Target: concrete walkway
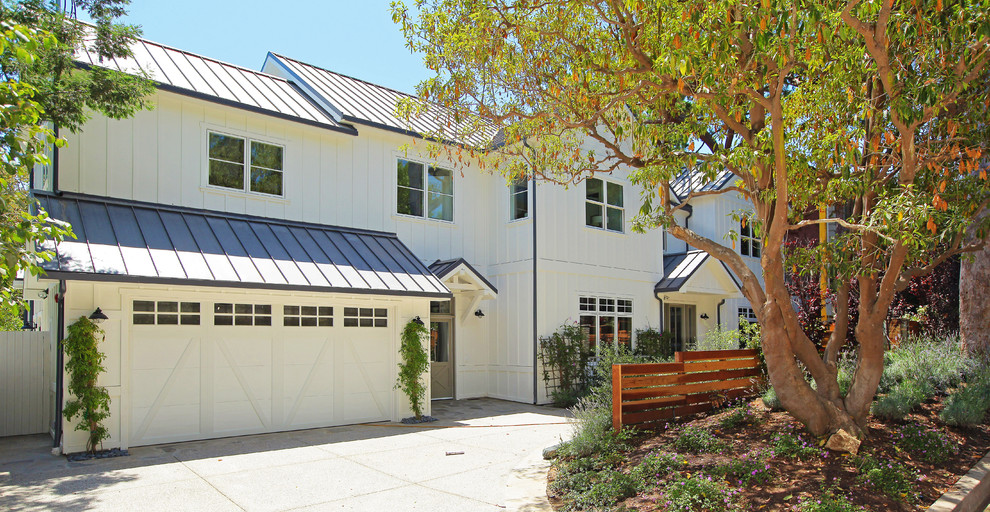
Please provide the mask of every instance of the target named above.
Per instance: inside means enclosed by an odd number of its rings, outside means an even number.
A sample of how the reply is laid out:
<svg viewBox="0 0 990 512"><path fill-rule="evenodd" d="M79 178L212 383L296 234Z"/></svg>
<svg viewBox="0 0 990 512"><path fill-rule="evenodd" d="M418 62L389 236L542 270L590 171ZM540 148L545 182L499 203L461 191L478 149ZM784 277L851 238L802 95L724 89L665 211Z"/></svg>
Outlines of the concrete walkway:
<svg viewBox="0 0 990 512"><path fill-rule="evenodd" d="M433 415L441 419L425 428L412 428L391 424L348 426L134 448L127 457L73 463L50 454L50 437L28 436L0 439L0 510L24 511L47 510L182 510L237 511L325 510L374 511L388 510L471 511L505 510L507 494L512 496L512 506L525 505L526 500L507 487L507 482L517 480L518 468L531 463L539 450L571 435L570 414L564 410L486 399L433 403Z"/></svg>

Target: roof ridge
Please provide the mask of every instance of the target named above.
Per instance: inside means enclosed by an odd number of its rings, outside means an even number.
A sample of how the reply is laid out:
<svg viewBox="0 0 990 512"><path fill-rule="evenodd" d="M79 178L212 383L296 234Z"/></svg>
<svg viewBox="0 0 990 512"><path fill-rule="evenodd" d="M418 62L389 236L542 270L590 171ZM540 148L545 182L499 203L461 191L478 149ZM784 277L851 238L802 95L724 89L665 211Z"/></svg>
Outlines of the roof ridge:
<svg viewBox="0 0 990 512"><path fill-rule="evenodd" d="M377 88L386 90L431 104L442 108L442 106L413 94L408 93L383 85L342 73L330 70L324 67L313 64L278 53L270 51L270 53L276 57L288 60L323 71L369 85Z"/></svg>

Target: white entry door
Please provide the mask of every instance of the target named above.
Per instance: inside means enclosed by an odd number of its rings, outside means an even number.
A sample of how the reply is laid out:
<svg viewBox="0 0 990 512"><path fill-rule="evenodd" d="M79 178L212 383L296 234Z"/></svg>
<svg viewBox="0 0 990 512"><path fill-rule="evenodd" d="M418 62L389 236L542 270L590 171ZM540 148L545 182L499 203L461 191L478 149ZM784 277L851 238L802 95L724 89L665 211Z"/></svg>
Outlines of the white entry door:
<svg viewBox="0 0 990 512"><path fill-rule="evenodd" d="M147 301L136 301L129 332L130 374L127 395L131 410L127 445L131 446L318 427L389 419L392 403L394 331L387 310L370 310L372 322L354 321L343 316L343 308L274 304L242 304L213 301Z"/></svg>

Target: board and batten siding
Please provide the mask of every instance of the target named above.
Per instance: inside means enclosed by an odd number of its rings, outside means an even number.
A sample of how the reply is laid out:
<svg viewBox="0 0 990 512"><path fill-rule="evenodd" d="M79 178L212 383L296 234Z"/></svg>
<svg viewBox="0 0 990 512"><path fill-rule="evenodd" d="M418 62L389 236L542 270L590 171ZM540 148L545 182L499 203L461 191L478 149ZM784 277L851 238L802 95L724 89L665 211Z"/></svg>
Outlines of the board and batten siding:
<svg viewBox="0 0 990 512"><path fill-rule="evenodd" d="M0 333L0 437L43 433L48 432L51 414L49 384L50 369L49 362L50 356L49 333L44 331L13 331Z"/></svg>

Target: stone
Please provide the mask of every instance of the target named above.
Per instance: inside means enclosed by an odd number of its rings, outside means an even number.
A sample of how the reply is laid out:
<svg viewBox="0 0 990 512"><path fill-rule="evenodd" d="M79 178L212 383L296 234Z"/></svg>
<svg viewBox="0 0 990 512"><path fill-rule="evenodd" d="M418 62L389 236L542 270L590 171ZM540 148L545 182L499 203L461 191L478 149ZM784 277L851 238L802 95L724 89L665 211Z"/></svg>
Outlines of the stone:
<svg viewBox="0 0 990 512"><path fill-rule="evenodd" d="M560 443L544 448L542 453L543 459L548 460L555 458L561 445Z"/></svg>
<svg viewBox="0 0 990 512"><path fill-rule="evenodd" d="M856 455L861 444L859 439L842 429L840 429L828 439L825 448L836 452L845 453Z"/></svg>

